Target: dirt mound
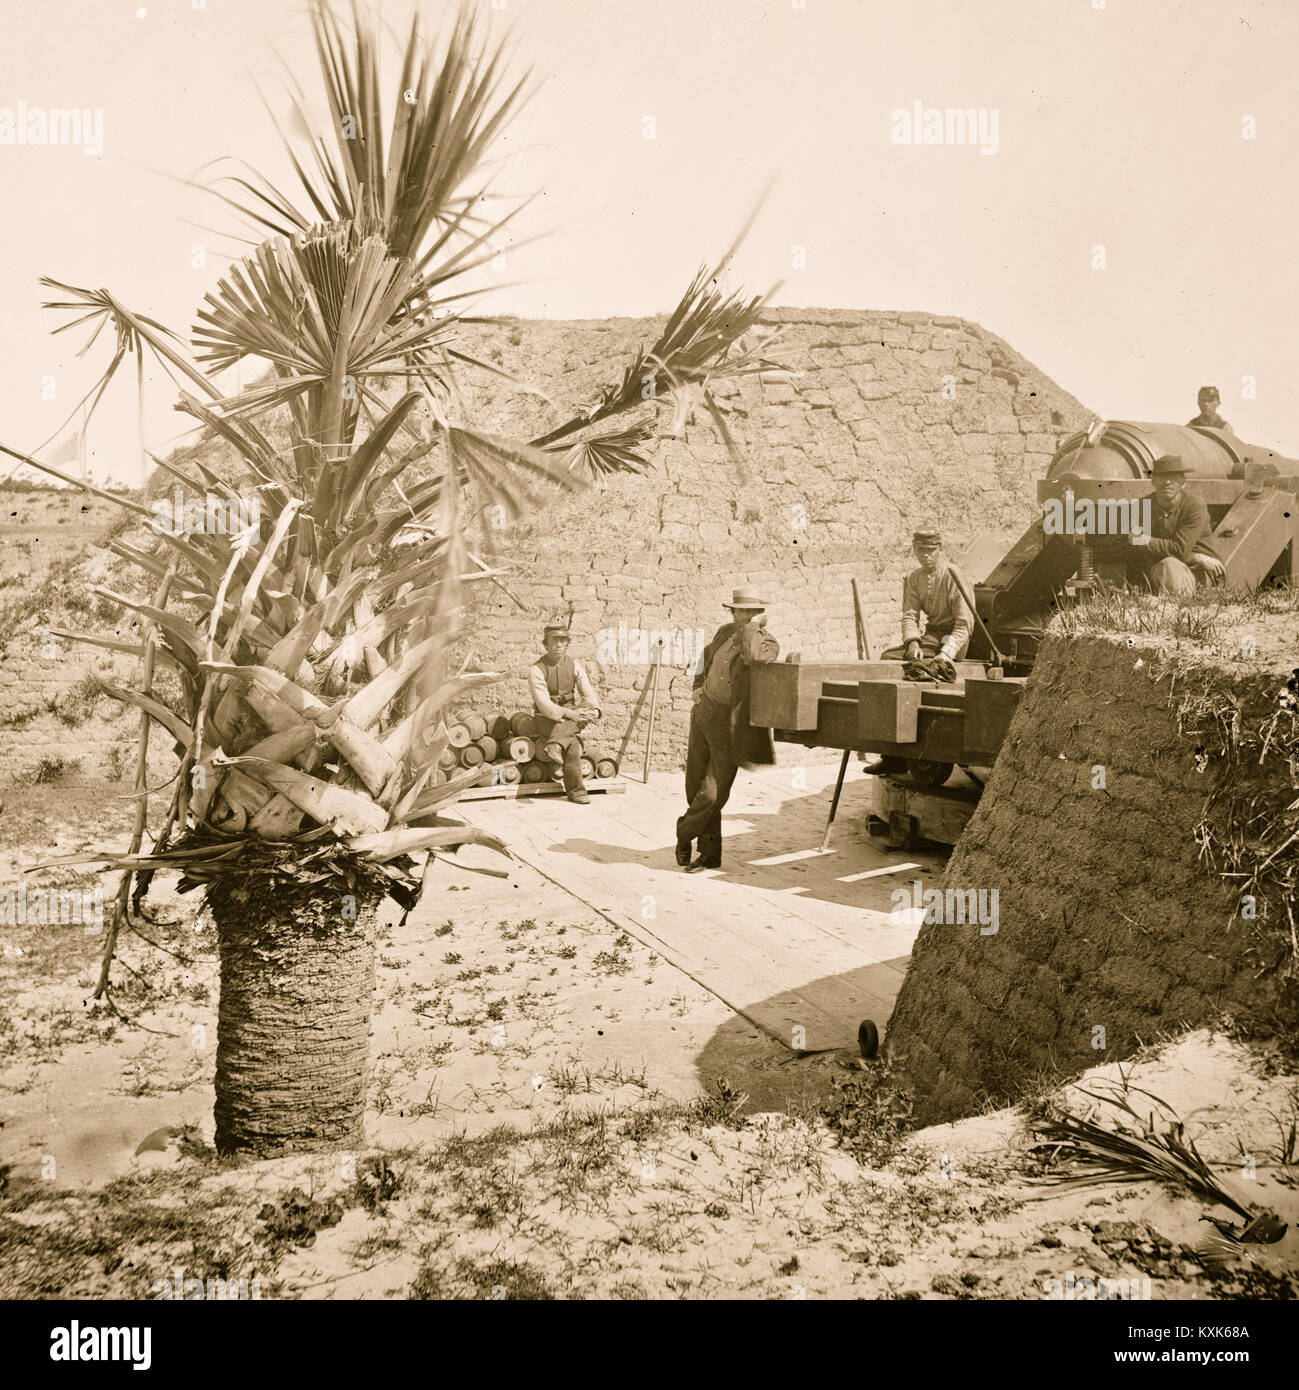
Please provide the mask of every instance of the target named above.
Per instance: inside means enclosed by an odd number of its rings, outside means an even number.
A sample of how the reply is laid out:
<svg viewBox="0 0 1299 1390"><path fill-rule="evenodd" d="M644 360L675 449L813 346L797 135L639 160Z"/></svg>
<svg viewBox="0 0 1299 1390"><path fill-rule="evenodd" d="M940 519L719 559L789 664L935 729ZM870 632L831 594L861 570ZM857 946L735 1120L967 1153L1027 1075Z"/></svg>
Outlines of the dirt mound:
<svg viewBox="0 0 1299 1390"><path fill-rule="evenodd" d="M922 927L889 1029L888 1045L918 1087L918 1114L931 1122L1016 1097L1039 1082L1130 1054L1159 1035L1228 1017L1238 1030L1294 1042L1299 1014L1293 921L1296 863L1295 760L1299 747L1299 680L1289 669L1296 625L1290 598L1290 616L1259 614L1253 626L1274 631L1270 646L1230 639L1220 652L1148 634L1054 635L1046 641L991 779L946 872L944 888L996 890L1000 902L997 930L935 923Z"/></svg>

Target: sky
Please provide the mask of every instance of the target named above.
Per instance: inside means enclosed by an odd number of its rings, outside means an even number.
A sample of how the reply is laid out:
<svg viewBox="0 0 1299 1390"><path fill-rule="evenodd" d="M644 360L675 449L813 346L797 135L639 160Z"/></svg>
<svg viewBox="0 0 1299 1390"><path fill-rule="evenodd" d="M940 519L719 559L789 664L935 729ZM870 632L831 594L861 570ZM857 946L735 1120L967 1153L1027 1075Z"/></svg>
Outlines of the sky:
<svg viewBox="0 0 1299 1390"><path fill-rule="evenodd" d="M509 34L518 73L532 67L534 97L497 149L502 193L538 193L510 243L482 312L561 318L656 314L673 306L700 263L723 253L768 184L772 189L732 268L730 284L763 291L780 281L776 305L929 311L972 319L1000 336L1102 417L1183 421L1194 413L1197 387L1214 382L1239 437L1299 456L1299 276L1292 242L1299 198L1299 4L1284 0L684 0L476 0L495 33ZM309 93L316 78L302 0L7 0L0 57L0 442L30 452L55 431L107 361L105 339L79 360L84 331L50 335L60 318L41 308L40 276L98 288L187 335L197 306L240 249L234 216L185 181L211 176L214 161L240 157L278 178L286 169L263 100L284 111L283 59ZM96 478L141 479L134 373L124 374L89 427L89 465ZM20 105L103 111L102 148L8 143ZM918 102L921 113L971 107L982 114L982 145L901 143ZM153 372L144 384L144 446L158 453L184 438L170 382ZM412 0L385 0L381 11L403 30ZM420 4L434 28L446 5ZM41 452L52 461L68 431Z"/></svg>

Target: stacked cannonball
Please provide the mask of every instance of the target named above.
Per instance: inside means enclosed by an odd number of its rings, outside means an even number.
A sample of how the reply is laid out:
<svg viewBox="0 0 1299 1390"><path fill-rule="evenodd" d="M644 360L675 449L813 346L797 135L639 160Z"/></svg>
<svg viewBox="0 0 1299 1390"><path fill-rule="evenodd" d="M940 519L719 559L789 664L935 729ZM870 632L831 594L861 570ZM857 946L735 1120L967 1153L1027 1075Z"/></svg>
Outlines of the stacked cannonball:
<svg viewBox="0 0 1299 1390"><path fill-rule="evenodd" d="M449 775L459 768L483 767L480 785L510 785L519 783L562 782L562 748L546 742L540 735L538 718L532 711L520 710L508 715L498 711L459 710L447 722L448 745L440 757L440 766ZM582 779L607 778L617 775L617 760L583 740L581 744Z"/></svg>

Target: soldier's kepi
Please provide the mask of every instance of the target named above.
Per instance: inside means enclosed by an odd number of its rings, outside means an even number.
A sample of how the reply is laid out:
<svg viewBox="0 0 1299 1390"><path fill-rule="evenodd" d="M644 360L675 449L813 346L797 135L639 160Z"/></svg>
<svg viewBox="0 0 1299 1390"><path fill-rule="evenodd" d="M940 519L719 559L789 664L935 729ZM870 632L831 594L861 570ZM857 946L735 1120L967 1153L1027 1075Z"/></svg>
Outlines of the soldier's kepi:
<svg viewBox="0 0 1299 1390"><path fill-rule="evenodd" d="M531 668L529 677L530 689L538 719L538 748L557 744L562 751L563 783L569 800L581 804L589 803L590 799L582 778L580 732L585 725L600 718L598 699L584 666L569 655L571 632L564 625L550 624L543 629L544 654Z"/></svg>
<svg viewBox="0 0 1299 1390"><path fill-rule="evenodd" d="M738 588L725 608L732 612L732 621L720 627L706 648L694 678L694 705L691 714L684 787L689 806L676 824L676 861L689 871L721 867L722 812L739 768L775 762L771 730L752 727L749 721L750 667L774 661L779 655L779 643L765 631L765 602L750 588ZM690 855L697 840L699 856L692 864Z"/></svg>

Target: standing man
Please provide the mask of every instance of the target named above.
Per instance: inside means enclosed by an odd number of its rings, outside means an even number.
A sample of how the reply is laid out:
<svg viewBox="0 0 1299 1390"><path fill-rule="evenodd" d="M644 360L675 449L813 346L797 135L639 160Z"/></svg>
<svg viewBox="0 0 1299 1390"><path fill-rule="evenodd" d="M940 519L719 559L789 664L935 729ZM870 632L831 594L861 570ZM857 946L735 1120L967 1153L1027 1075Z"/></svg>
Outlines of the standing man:
<svg viewBox="0 0 1299 1390"><path fill-rule="evenodd" d="M953 576L957 568L943 556L941 536L936 530L919 530L913 533L912 550L920 566L908 574L904 582L902 600L902 643L881 653L881 660L912 660L940 656L951 662L961 660L968 646L973 624L973 615Z"/></svg>
<svg viewBox="0 0 1299 1390"><path fill-rule="evenodd" d="M590 798L584 786L580 763L581 752L579 734L584 725L600 718L596 694L583 665L567 655L572 634L563 625L551 624L543 628L544 654L531 668L529 677L531 694L538 717L538 746L557 742L563 749L563 784L569 800L579 804L589 804Z"/></svg>
<svg viewBox="0 0 1299 1390"><path fill-rule="evenodd" d="M1186 423L1190 426L1200 426L1230 431L1232 427L1219 415L1220 395L1216 386L1203 386L1197 395L1198 414Z"/></svg>
<svg viewBox="0 0 1299 1390"><path fill-rule="evenodd" d="M1123 542L1118 554L1125 565L1129 582L1144 582L1157 593L1186 594L1194 592L1197 581L1190 567L1192 556L1209 571L1221 571L1221 561L1214 555L1211 541L1212 525L1206 505L1201 498L1185 489L1186 466L1178 455L1166 455L1154 460L1151 474L1154 491L1150 535Z"/></svg>
<svg viewBox="0 0 1299 1390"><path fill-rule="evenodd" d="M694 705L691 713L685 779L688 808L676 823L676 862L690 871L721 867L722 813L739 767L775 764L771 730L754 728L749 723L750 667L776 661L780 645L765 629L765 602L750 588L736 588L731 603L722 605L732 613L732 621L721 626L705 649L694 679ZM698 840L699 857L691 863L692 844Z"/></svg>

